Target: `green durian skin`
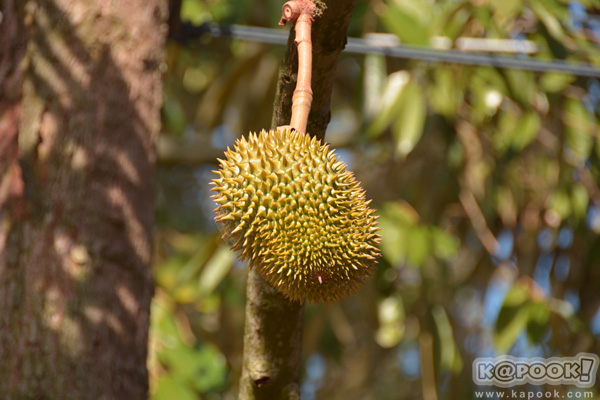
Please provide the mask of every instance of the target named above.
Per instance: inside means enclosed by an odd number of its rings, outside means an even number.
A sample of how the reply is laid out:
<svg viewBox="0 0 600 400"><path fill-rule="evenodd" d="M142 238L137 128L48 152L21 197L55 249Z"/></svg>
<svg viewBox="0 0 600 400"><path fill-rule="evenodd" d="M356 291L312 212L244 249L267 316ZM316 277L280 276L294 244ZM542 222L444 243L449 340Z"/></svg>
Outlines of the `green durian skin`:
<svg viewBox="0 0 600 400"><path fill-rule="evenodd" d="M249 262L250 267L256 269L272 285L291 300L328 303L338 301L357 291L371 273L379 253L377 246L380 239L375 215L353 175L328 146L306 134L288 130L264 131L236 141L233 150L228 149L213 182L214 200L218 205L215 211L225 239L232 243L232 249L240 252L240 258Z"/></svg>

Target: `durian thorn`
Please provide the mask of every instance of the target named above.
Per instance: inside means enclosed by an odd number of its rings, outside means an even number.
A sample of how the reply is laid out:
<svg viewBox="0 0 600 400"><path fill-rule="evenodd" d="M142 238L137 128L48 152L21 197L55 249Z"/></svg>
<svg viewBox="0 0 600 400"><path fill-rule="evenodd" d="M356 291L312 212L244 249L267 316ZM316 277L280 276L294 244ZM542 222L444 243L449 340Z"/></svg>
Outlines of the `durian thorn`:
<svg viewBox="0 0 600 400"><path fill-rule="evenodd" d="M240 232L242 231L245 224L245 223L243 220L231 233L231 235L233 235L238 232Z"/></svg>

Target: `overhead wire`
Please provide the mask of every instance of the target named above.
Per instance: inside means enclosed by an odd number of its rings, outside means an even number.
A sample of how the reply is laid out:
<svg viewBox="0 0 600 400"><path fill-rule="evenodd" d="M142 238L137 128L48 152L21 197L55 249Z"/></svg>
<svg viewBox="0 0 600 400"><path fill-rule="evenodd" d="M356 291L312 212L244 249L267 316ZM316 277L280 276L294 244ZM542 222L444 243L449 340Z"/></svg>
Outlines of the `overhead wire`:
<svg viewBox="0 0 600 400"><path fill-rule="evenodd" d="M524 55L512 56L462 51L450 49L438 50L423 46L393 45L385 41L378 44L375 39L349 38L344 52L363 55L376 54L397 58L423 61L431 63L441 62L481 66L489 66L501 68L509 68L541 72L559 72L579 76L600 78L600 69L587 63L558 60L545 60L528 58ZM288 41L288 32L284 30L240 25L224 25L213 23L206 23L199 26L186 25L180 39L186 41L192 38L208 34L214 37L222 37L280 45L285 45Z"/></svg>

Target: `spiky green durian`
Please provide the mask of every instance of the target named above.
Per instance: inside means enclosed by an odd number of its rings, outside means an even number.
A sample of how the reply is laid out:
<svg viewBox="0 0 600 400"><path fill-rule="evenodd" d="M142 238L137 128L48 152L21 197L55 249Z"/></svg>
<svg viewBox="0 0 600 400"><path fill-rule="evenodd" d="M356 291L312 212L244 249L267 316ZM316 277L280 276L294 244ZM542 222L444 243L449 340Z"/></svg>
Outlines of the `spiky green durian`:
<svg viewBox="0 0 600 400"><path fill-rule="evenodd" d="M224 238L233 244L232 249L240 251L240 258L249 262L267 281L290 299L302 301L306 299L315 303L337 301L355 292L370 274L379 252L376 246L379 241L377 218L365 199L365 194L352 174L329 147L305 134L288 130L263 132L259 134L251 133L248 139L242 138L235 143L234 150L227 149L226 160L220 160L220 171L214 171L219 177L213 180L214 201L218 203L216 220L222 227Z"/></svg>

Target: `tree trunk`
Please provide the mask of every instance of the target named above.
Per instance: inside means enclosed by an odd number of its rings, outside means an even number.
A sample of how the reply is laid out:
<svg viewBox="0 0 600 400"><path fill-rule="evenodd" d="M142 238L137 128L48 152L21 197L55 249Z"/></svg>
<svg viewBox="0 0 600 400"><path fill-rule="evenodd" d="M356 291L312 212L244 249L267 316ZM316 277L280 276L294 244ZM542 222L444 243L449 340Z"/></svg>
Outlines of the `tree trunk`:
<svg viewBox="0 0 600 400"><path fill-rule="evenodd" d="M250 271L247 286L247 297L244 342L244 354L242 374L240 381L240 400L291 400L300 399L302 354L303 304L290 301L274 289L256 271ZM335 69L340 54L346 44L348 27L355 2L347 0L330 0L324 2L327 7L321 16L315 18L312 31L313 56L312 75L313 100L308 122L308 134L323 141L330 116L330 105ZM290 124L293 93L296 87L298 63L296 48L294 44L295 30L291 29L286 51L279 75L271 129Z"/></svg>
<svg viewBox="0 0 600 400"><path fill-rule="evenodd" d="M106 1L102 0L0 0L0 206L0 399L146 399L149 385L146 366L149 308L153 287L150 267L154 202L154 144L160 129L161 83L166 7L161 0Z"/></svg>

